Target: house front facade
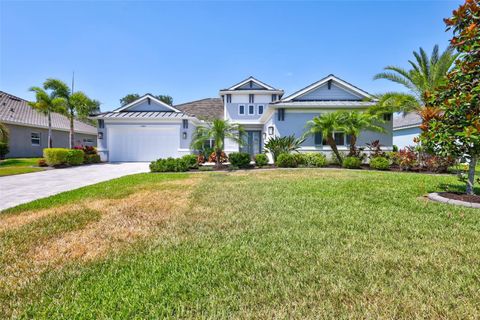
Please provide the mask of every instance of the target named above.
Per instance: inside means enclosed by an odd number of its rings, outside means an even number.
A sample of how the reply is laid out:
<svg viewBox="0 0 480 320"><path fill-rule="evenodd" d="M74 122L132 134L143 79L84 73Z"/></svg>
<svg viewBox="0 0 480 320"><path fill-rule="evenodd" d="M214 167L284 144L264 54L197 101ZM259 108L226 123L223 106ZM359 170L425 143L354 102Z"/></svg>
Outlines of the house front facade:
<svg viewBox="0 0 480 320"><path fill-rule="evenodd" d="M98 149L104 161L149 161L167 157L177 157L194 152L190 147L192 136L196 127L204 124L204 119L222 118L243 126L245 133L243 137L244 143L240 145L230 140L225 141L225 153L243 151L253 156L264 152L264 143L273 137L293 135L300 138L306 130L306 125L309 120L324 113L342 110L354 110L363 112L375 104L375 98L368 93L333 75L330 75L285 97L284 91L252 77L246 79L230 87L219 91L220 98L210 98L175 106L169 106L148 94L129 104L113 111L94 116L98 119ZM392 150L392 115L385 115L384 133L365 131L360 134L357 144L360 148L377 139L385 150ZM300 148L299 152L320 152L331 155L330 147L325 144L322 136L318 134L307 138ZM340 131L333 136L340 150L348 151L349 137Z"/></svg>

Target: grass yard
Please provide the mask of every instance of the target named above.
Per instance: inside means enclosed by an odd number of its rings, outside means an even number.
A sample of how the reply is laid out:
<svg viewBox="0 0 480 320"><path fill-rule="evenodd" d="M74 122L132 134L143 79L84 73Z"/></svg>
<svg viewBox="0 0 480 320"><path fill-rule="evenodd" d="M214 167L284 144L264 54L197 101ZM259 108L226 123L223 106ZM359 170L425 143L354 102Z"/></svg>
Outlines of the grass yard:
<svg viewBox="0 0 480 320"><path fill-rule="evenodd" d="M11 158L13 159L0 160L0 177L3 176L13 175L27 173L36 172L46 170L37 166L37 161L38 163L39 158Z"/></svg>
<svg viewBox="0 0 480 320"><path fill-rule="evenodd" d="M139 174L79 189L11 209L0 215L0 310L5 316L42 319L171 318L440 318L474 319L480 315L480 210L429 202L422 195L449 186L450 190L463 187L454 177L405 173L316 169L300 169L198 174Z"/></svg>

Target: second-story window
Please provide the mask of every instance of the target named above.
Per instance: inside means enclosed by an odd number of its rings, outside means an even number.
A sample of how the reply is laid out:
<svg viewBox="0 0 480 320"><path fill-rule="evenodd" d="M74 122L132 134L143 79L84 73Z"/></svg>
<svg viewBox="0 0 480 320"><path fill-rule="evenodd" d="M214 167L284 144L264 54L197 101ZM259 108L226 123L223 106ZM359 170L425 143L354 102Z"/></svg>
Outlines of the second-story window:
<svg viewBox="0 0 480 320"><path fill-rule="evenodd" d="M254 94L249 94L249 103L254 103Z"/></svg>
<svg viewBox="0 0 480 320"><path fill-rule="evenodd" d="M263 114L264 105L263 107L263 105L259 105L258 108L258 113L259 115Z"/></svg>
<svg viewBox="0 0 480 320"><path fill-rule="evenodd" d="M98 128L104 128L104 120L102 119L98 119Z"/></svg>
<svg viewBox="0 0 480 320"><path fill-rule="evenodd" d="M272 94L271 99L272 103L273 102L277 100L277 95L276 94Z"/></svg>
<svg viewBox="0 0 480 320"><path fill-rule="evenodd" d="M227 103L231 103L232 98L231 100L231 94L227 94L226 97L226 101Z"/></svg>
<svg viewBox="0 0 480 320"><path fill-rule="evenodd" d="M243 105L239 105L239 112L237 112L241 115L244 115L245 113L245 106Z"/></svg>
<svg viewBox="0 0 480 320"><path fill-rule="evenodd" d="M285 119L285 110L284 108L280 108L279 110L278 108L278 121L284 121Z"/></svg>
<svg viewBox="0 0 480 320"><path fill-rule="evenodd" d="M188 120L184 119L183 121L182 119L183 129L188 129Z"/></svg>
<svg viewBox="0 0 480 320"><path fill-rule="evenodd" d="M254 110L254 105L249 105L249 107L248 111L249 115L253 115L255 113Z"/></svg>

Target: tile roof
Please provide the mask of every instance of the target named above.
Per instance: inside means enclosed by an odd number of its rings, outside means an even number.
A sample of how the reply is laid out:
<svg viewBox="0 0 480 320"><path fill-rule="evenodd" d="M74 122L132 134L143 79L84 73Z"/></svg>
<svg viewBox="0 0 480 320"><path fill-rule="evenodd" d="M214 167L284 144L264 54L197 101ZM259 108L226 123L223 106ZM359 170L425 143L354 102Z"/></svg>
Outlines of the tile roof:
<svg viewBox="0 0 480 320"><path fill-rule="evenodd" d="M405 114L395 115L393 118L393 130L405 128L407 127L418 126L422 123L422 120L420 116L417 112L410 112Z"/></svg>
<svg viewBox="0 0 480 320"><path fill-rule="evenodd" d="M44 127L48 129L48 121L47 116L35 110L30 106L28 105L28 101L2 91L0 91L0 122L2 122L24 126ZM52 113L51 117L52 119L52 128L58 130L68 131L70 127L69 119L65 116L58 113ZM97 133L97 128L83 122L74 119L74 126L75 132L96 135Z"/></svg>
<svg viewBox="0 0 480 320"><path fill-rule="evenodd" d="M192 116L194 116L202 120L223 119L224 115L224 109L223 100L220 98L207 98L182 104L173 106L183 112L187 113Z"/></svg>
<svg viewBox="0 0 480 320"><path fill-rule="evenodd" d="M174 119L190 118L188 114L182 112L152 111L133 111L129 112L127 111L125 112L109 112L99 113L91 116L92 118L109 119L157 119L161 118Z"/></svg>

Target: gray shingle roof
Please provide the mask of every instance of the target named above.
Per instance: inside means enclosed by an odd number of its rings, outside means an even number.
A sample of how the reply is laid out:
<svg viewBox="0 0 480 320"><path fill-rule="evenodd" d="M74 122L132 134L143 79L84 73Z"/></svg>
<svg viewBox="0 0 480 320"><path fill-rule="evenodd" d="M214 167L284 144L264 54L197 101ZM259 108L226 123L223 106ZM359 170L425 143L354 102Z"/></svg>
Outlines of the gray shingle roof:
<svg viewBox="0 0 480 320"><path fill-rule="evenodd" d="M176 105L173 107L190 115L198 118L204 120L223 119L224 115L224 109L223 100L220 98L207 98L182 104Z"/></svg>
<svg viewBox="0 0 480 320"><path fill-rule="evenodd" d="M150 111L149 112L145 111L133 111L131 112L106 112L97 114L91 117L93 118L108 119L123 119L121 118L129 119L143 119L147 118L150 119L157 118L176 119L187 118L190 116L185 113L181 112Z"/></svg>
<svg viewBox="0 0 480 320"><path fill-rule="evenodd" d="M48 121L47 116L35 110L30 106L28 105L28 101L2 91L0 91L0 122L3 122L23 126L48 127ZM58 113L52 113L51 117L52 119L52 129L68 131L70 127L70 123L68 118ZM98 130L93 126L87 124L78 120L74 120L74 126L75 132L96 135Z"/></svg>
<svg viewBox="0 0 480 320"><path fill-rule="evenodd" d="M415 112L411 112L409 113L397 115L393 117L393 130L405 128L407 127L418 126L422 123L422 120L419 114Z"/></svg>

